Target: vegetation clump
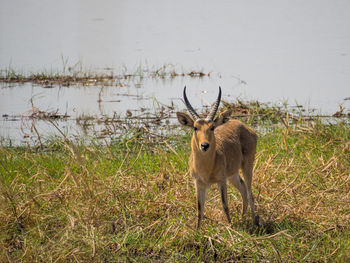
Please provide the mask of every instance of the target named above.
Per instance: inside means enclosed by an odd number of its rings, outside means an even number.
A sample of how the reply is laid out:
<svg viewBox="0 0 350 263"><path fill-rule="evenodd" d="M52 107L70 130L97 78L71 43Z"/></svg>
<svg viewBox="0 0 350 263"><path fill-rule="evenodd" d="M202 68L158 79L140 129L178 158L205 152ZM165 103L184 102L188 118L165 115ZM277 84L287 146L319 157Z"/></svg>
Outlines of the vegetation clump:
<svg viewBox="0 0 350 263"><path fill-rule="evenodd" d="M210 77L211 73L200 70L180 70L171 64L166 64L162 66L149 68L142 65L137 66L135 70L129 70L124 66L120 72L115 72L112 68L108 68L98 71L90 71L84 70L80 61L70 68L65 63L62 71L57 71L49 72L45 71L37 73L28 74L20 73L16 70L9 68L5 70L0 70L0 82L9 83L24 83L28 82L43 86L46 88L51 88L55 85L63 86L80 85L87 86L94 85L123 86L125 85L124 80L141 80L145 78L172 79L179 77L199 78Z"/></svg>

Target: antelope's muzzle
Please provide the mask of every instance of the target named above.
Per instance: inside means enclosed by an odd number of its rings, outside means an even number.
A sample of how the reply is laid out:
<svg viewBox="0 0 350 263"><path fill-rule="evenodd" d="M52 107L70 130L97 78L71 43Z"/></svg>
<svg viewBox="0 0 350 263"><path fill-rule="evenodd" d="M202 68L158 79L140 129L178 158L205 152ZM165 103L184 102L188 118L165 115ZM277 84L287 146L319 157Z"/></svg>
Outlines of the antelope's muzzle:
<svg viewBox="0 0 350 263"><path fill-rule="evenodd" d="M209 148L209 144L205 142L201 144L201 150L204 152L208 150Z"/></svg>

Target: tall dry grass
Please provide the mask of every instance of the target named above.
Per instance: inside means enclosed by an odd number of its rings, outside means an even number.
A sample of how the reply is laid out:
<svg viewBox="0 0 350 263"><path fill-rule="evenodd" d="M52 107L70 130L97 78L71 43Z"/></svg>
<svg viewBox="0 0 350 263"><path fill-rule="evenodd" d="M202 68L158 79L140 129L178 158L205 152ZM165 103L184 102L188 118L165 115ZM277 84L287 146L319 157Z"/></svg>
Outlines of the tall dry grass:
<svg viewBox="0 0 350 263"><path fill-rule="evenodd" d="M232 186L229 190L229 205L233 223L227 224L220 202L218 191L213 188L209 193L203 225L200 231L195 230L196 214L196 204L193 183L187 172L187 160L190 152L189 135L181 135L149 142L147 134L139 132L131 136L115 138L112 142L84 144L74 143L66 139L57 139L43 143L42 149L21 147L0 147L1 194L0 199L0 262L165 262L204 262L243 262L325 262L332 261L345 262L350 259L350 190L350 125L342 122L330 126L317 121L308 124L303 122L292 126L270 129L260 135L254 171L253 189L260 218L260 228L256 229L250 224L249 216L242 219L240 215L241 205L240 196Z"/></svg>

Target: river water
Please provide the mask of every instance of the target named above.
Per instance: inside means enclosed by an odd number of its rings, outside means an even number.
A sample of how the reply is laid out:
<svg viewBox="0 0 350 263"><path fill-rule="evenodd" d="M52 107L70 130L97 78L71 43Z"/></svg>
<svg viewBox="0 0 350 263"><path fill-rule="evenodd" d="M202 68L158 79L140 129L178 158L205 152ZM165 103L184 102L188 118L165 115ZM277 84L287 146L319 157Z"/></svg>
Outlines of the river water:
<svg viewBox="0 0 350 263"><path fill-rule="evenodd" d="M82 66L83 71L98 72L109 71L117 74L125 66L131 72L137 68L155 68L170 64L184 72L196 71L211 72L210 77L200 78L179 77L175 79L147 79L135 82L131 81L122 87L104 87L101 94L101 86L80 86L44 88L33 84L0 84L0 115L1 121L0 136L16 140L23 137L23 120L17 121L5 116L23 116L34 105L41 110L66 113L74 118L84 115L100 116L118 114L123 115L128 110L137 110L141 108L155 109L160 104L172 104L183 109L180 99L183 85L187 85L191 102L198 108L211 103L215 98L219 84L223 90L223 99L231 102L238 98L254 99L265 102L297 104L316 109L321 113L331 114L338 110L340 104L349 109L350 89L350 0L328 0L290 1L282 0L260 1L164 1L158 0L144 1L108 0L98 1L2 0L0 11L0 68L3 73L10 68L24 74L61 72L69 67ZM97 100L100 93L103 98L102 103Z"/></svg>

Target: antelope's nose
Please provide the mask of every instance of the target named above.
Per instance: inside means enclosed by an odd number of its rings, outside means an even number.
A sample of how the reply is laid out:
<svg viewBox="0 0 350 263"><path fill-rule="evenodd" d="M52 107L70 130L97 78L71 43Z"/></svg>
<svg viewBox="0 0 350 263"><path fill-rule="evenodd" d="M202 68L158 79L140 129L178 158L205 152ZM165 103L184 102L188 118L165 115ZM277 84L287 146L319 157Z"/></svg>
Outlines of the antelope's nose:
<svg viewBox="0 0 350 263"><path fill-rule="evenodd" d="M205 142L201 144L201 150L203 151L207 151L209 148L209 144Z"/></svg>

